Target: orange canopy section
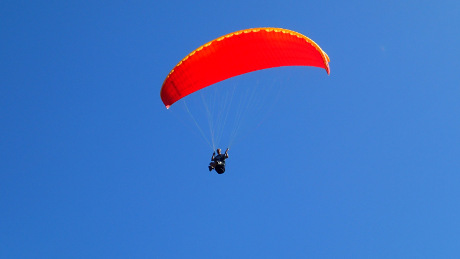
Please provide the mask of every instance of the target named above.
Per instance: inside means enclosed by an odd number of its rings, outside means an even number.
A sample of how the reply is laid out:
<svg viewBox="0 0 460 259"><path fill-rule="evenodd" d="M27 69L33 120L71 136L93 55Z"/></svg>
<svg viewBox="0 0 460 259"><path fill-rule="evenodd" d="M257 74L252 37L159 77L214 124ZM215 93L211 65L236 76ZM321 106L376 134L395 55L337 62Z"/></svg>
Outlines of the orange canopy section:
<svg viewBox="0 0 460 259"><path fill-rule="evenodd" d="M235 32L218 38L200 47L188 55L174 67L164 81L160 94L163 102L167 108L177 101L186 96L210 85L241 74L263 69L284 66L313 66L323 68L329 73L329 58L317 44L302 34L289 30L278 28L255 28Z"/></svg>

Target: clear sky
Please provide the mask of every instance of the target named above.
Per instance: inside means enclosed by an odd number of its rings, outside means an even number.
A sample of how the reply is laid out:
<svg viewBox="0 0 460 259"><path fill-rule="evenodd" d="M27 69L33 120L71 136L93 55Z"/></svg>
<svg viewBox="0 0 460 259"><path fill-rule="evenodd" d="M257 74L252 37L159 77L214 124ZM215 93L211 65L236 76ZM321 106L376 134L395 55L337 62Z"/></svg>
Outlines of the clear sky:
<svg viewBox="0 0 460 259"><path fill-rule="evenodd" d="M0 258L460 258L460 135L460 51L460 1L308 1L304 0L268 1L235 0L231 1L5 1L0 2ZM302 68L291 76L284 98L254 134L231 147L226 174L219 175L206 169L212 151L199 135L185 127L171 111L166 110L159 96L160 88L167 74L185 55L205 43L227 33L252 27L279 27L297 31L313 39L331 58L331 76L317 68Z"/></svg>

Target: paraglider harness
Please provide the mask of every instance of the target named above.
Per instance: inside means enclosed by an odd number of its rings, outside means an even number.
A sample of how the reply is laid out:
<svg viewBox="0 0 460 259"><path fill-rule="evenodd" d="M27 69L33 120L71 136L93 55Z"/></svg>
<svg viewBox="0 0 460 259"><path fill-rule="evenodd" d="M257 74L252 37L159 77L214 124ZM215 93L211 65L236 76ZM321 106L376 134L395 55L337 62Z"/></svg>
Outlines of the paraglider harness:
<svg viewBox="0 0 460 259"><path fill-rule="evenodd" d="M215 169L218 174L223 174L225 171L225 159L224 155L219 155L214 158L215 165Z"/></svg>

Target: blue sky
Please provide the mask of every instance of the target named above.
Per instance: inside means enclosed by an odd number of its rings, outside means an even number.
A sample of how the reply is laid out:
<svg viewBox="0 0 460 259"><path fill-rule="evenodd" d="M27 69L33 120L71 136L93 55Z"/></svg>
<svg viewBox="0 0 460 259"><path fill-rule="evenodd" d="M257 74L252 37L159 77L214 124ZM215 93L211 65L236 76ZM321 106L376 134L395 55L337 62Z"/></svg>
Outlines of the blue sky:
<svg viewBox="0 0 460 259"><path fill-rule="evenodd" d="M459 47L460 3L456 1L291 1L134 1L1 1L0 10L0 258L457 258L460 241L460 161ZM331 58L331 76L316 68L294 68L296 73L279 70L277 77L289 72L289 86L269 118L247 138L231 148L226 174L218 175L207 171L211 150L199 135L185 127L161 102L159 92L164 79L177 62L200 45L227 33L252 27L280 27L297 31L313 39Z"/></svg>

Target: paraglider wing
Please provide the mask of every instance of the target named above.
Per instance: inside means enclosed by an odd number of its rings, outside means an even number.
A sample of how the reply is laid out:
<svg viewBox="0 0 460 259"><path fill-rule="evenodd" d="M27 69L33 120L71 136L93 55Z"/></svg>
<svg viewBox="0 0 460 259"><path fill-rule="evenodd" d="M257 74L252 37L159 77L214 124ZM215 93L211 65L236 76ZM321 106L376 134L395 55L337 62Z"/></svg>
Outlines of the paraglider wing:
<svg viewBox="0 0 460 259"><path fill-rule="evenodd" d="M323 68L329 73L329 58L316 43L300 33L280 28L255 28L231 33L214 40L200 47L188 55L176 65L166 78L163 84L160 95L167 109L174 103L184 97L205 87L235 76L254 71L268 68L284 66L311 66Z"/></svg>

